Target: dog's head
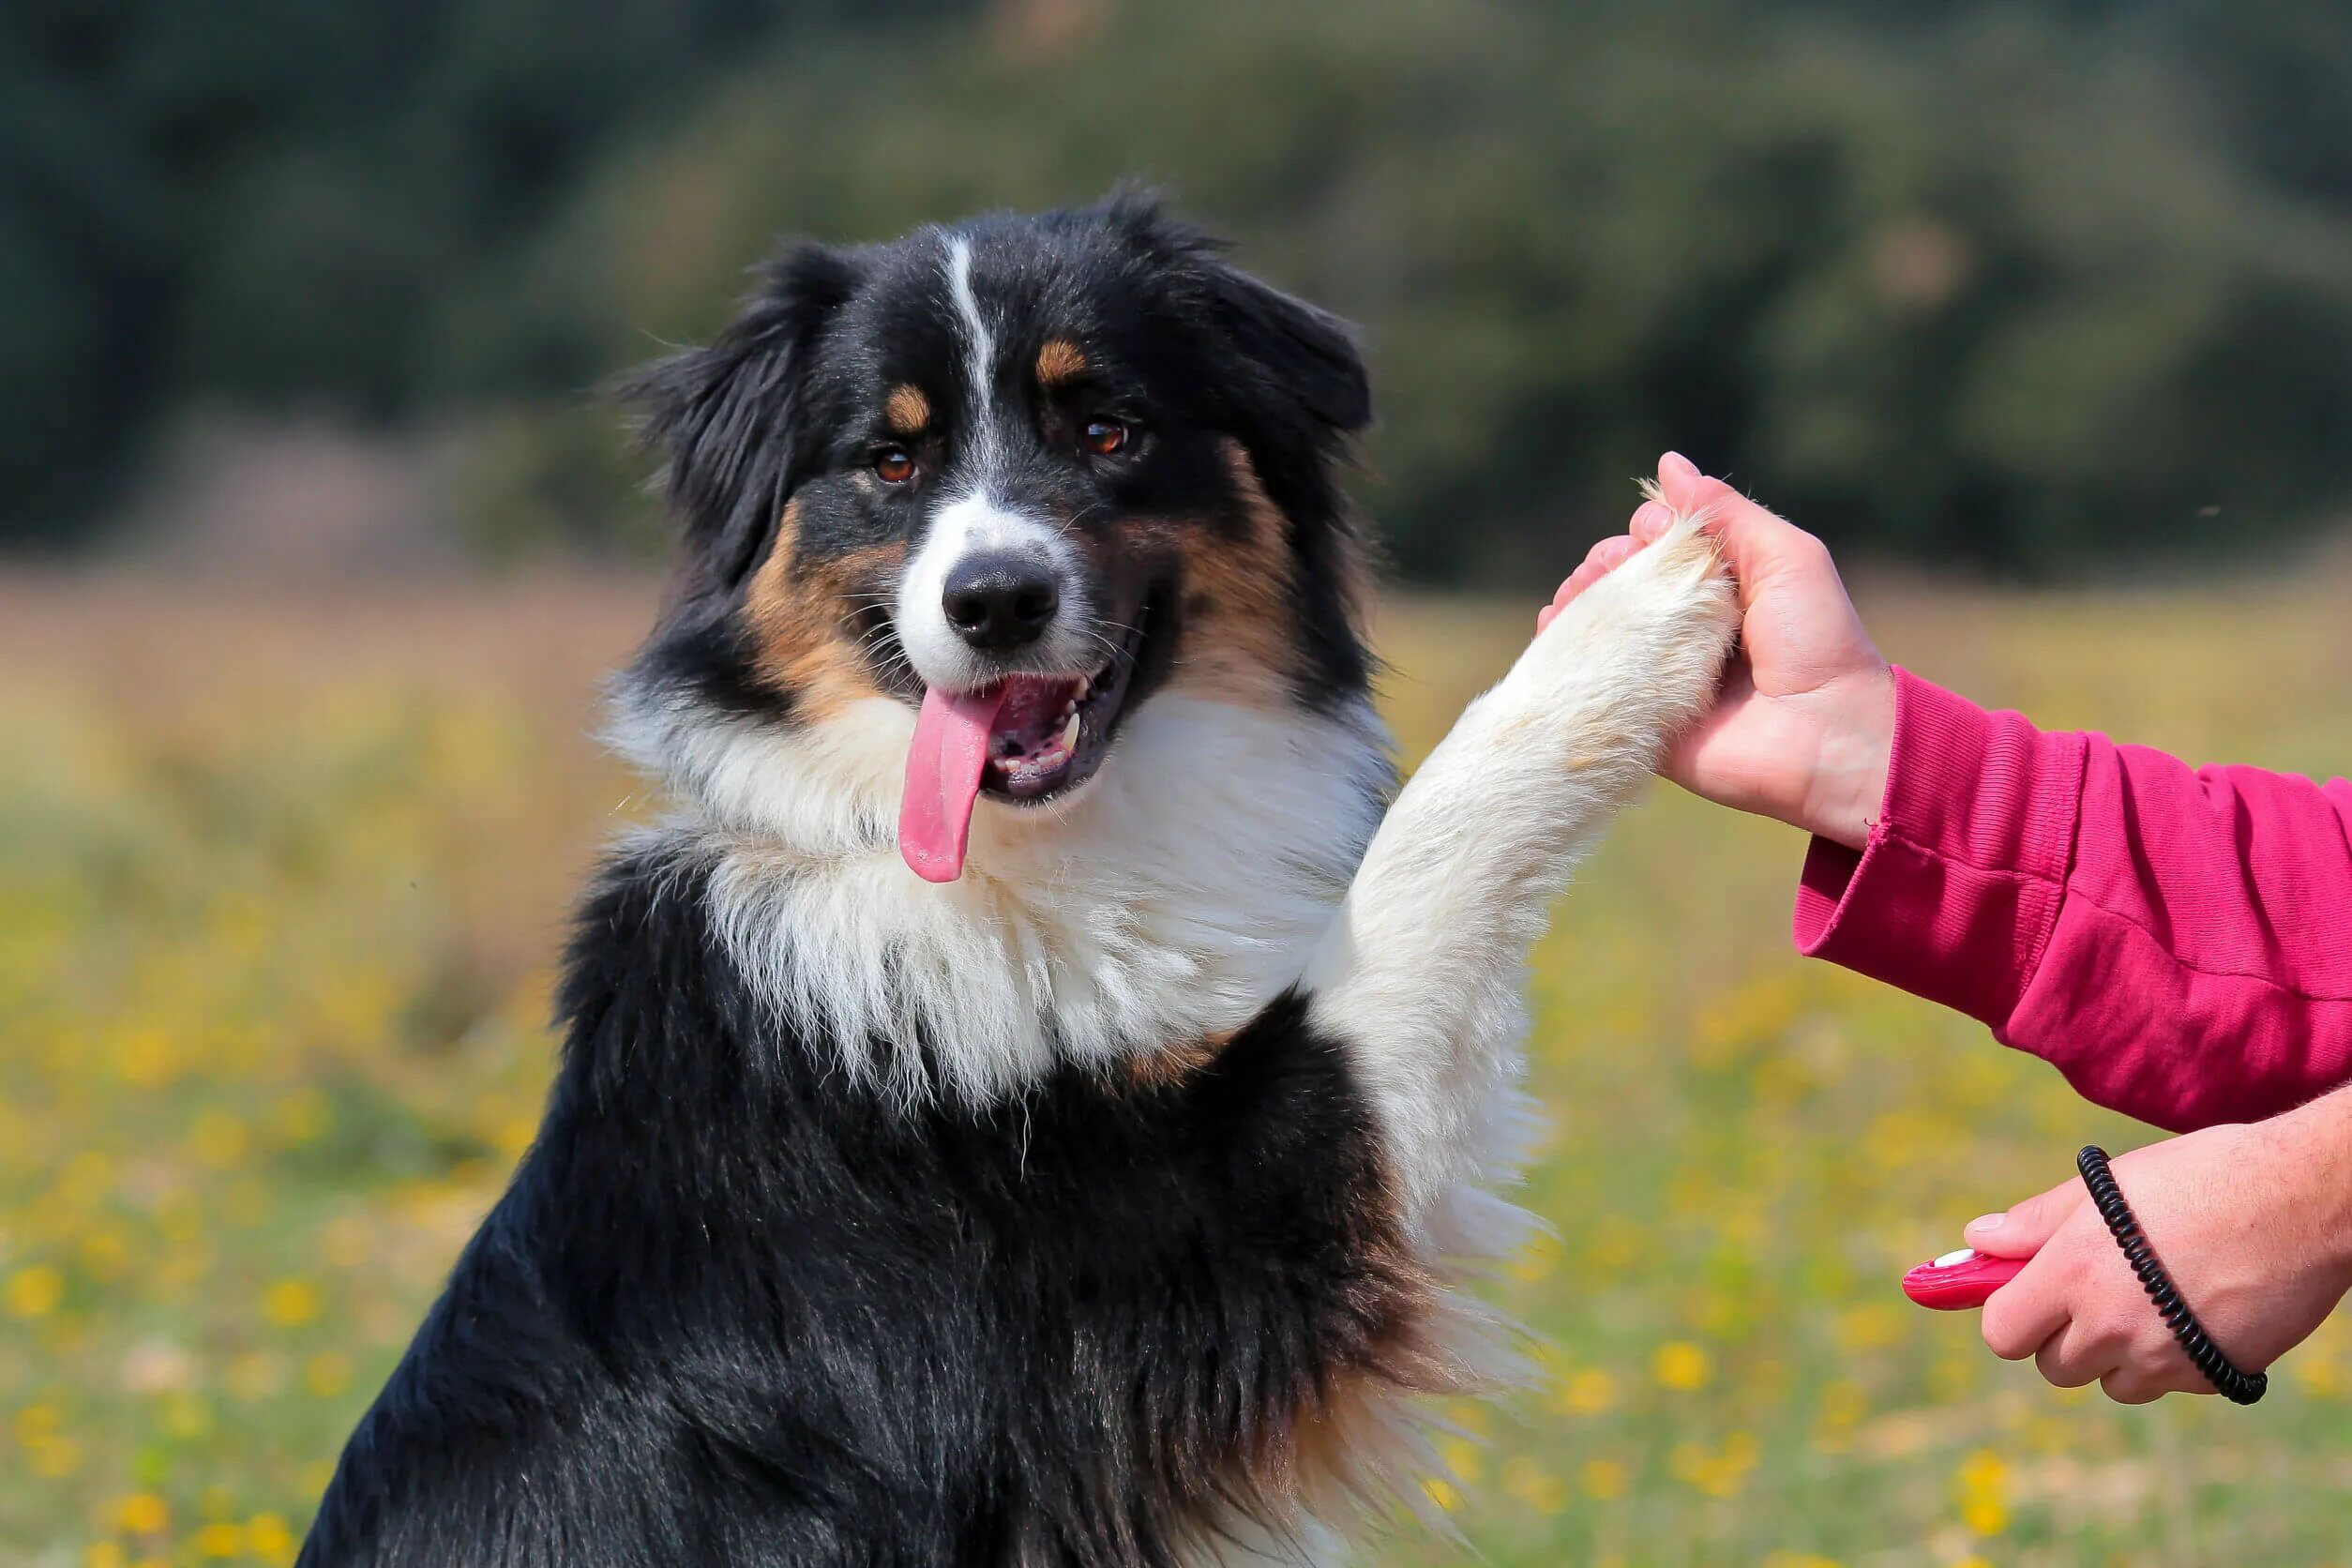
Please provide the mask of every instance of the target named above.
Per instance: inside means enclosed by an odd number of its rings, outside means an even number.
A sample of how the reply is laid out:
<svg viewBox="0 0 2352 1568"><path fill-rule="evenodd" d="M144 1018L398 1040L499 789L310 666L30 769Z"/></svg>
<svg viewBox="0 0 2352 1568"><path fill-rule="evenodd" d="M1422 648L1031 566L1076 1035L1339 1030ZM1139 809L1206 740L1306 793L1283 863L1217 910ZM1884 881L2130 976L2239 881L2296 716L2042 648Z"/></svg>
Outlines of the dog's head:
<svg viewBox="0 0 2352 1568"><path fill-rule="evenodd" d="M1121 767L1121 738L1173 697L1308 717L1361 703L1368 664L1357 626L1363 548L1336 494L1333 467L1369 413L1365 370L1344 325L1230 266L1215 243L1134 198L1083 210L984 219L864 249L789 249L716 343L658 363L634 381L686 539L681 584L625 687L629 707L659 735L656 760L719 807L751 790L738 741L790 741L804 787L835 798L788 807L817 838L885 833L894 807L907 861L932 881L957 875L975 802L1009 810L1078 798L1101 771Z"/></svg>

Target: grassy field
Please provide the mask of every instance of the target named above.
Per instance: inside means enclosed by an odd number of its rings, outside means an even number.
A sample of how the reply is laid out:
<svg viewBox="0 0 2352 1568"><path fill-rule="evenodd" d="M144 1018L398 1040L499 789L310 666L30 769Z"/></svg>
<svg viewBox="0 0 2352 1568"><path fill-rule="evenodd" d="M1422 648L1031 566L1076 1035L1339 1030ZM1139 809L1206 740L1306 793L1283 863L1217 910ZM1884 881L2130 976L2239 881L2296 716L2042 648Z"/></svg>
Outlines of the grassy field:
<svg viewBox="0 0 2352 1568"><path fill-rule="evenodd" d="M321 597L23 577L0 580L0 1561L34 1568L288 1561L333 1455L532 1130L549 1064L548 975L572 886L603 838L641 808L638 784L593 747L593 687L647 615L644 585L574 581ZM2278 1393L2254 1412L2176 1398L2139 1411L2058 1393L1983 1352L1969 1319L1916 1312L1893 1289L1905 1266L1953 1244L1963 1220L2058 1181L2086 1138L2127 1147L2153 1135L2074 1103L2051 1071L1994 1047L1978 1028L1789 955L1785 931L1798 838L1664 792L1625 821L1563 908L1538 961L1537 1085L1557 1123L1527 1198L1559 1230L1496 1286L1545 1342L1545 1384L1490 1407L1466 1407L1433 1493L1491 1563L1510 1565L2298 1565L2352 1561L2352 1336L2334 1324L2283 1365ZM2352 582L2337 576L2273 588L2048 598L1869 595L1871 616L1891 654L1978 696L2186 751L2323 773L2352 767ZM1534 605L1401 605L1385 618L1391 708L1413 754L1510 656ZM1394 1564L1452 1561L1451 1548L1411 1534L1387 1547Z"/></svg>

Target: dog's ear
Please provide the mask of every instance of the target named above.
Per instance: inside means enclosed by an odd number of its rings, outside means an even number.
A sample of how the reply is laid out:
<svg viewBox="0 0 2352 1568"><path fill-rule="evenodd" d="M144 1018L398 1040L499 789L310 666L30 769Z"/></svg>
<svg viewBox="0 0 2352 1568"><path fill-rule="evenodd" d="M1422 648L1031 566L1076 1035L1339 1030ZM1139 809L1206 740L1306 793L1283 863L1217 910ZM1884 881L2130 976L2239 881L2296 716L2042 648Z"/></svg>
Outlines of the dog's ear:
<svg viewBox="0 0 2352 1568"><path fill-rule="evenodd" d="M643 411L642 442L665 459L664 493L684 524L689 557L717 582L731 584L745 575L789 498L808 445L806 396L810 353L826 324L849 298L858 280L858 263L850 253L806 242L788 247L761 271L759 287L745 300L735 319L712 344L656 361L621 383L618 396Z"/></svg>
<svg viewBox="0 0 2352 1568"><path fill-rule="evenodd" d="M1213 321L1221 328L1237 356L1260 381L1258 396L1305 416L1336 437L1351 434L1365 427L1371 419L1369 379L1351 327L1337 317L1275 289L1219 259L1208 271Z"/></svg>
<svg viewBox="0 0 2352 1568"><path fill-rule="evenodd" d="M1224 242L1168 215L1153 194L1124 188L1113 192L1097 210L1115 232L1177 279L1177 304L1186 323L1208 328L1219 363L1217 380L1242 416L1275 441L1327 455L1371 421L1369 380L1353 328L1339 318L1262 282L1231 264Z"/></svg>
<svg viewBox="0 0 2352 1568"><path fill-rule="evenodd" d="M1177 329L1196 337L1208 361L1201 378L1210 405L1243 445L1268 495L1292 524L1291 546L1300 559L1304 635L1323 650L1348 689L1362 689L1367 665L1359 625L1368 570L1369 548L1344 503L1334 471L1350 437L1369 424L1372 413L1367 370L1352 328L1339 318L1274 288L1230 264L1222 241L1168 216L1151 193L1121 188L1096 209L1115 233L1150 264L1153 273L1174 280L1166 306Z"/></svg>

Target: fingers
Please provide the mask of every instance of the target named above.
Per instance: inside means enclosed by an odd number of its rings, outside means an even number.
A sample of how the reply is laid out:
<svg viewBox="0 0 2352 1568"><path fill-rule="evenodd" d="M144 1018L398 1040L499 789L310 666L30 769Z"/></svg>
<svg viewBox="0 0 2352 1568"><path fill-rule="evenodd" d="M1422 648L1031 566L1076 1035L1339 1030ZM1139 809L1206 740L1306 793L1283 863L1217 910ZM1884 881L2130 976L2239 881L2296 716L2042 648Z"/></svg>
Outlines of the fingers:
<svg viewBox="0 0 2352 1568"><path fill-rule="evenodd" d="M2091 1334L2082 1324L2070 1320L2043 1342L2035 1354L2036 1367L2046 1381L2058 1388L2080 1388L2118 1370L2117 1351Z"/></svg>
<svg viewBox="0 0 2352 1568"><path fill-rule="evenodd" d="M1742 603L1748 602L1754 587L1768 580L1774 573L1802 566L1818 572L1830 570L1828 551L1820 541L1743 495L1720 479L1708 477L1681 454L1668 452L1659 460L1657 485L1668 506L1676 513L1711 512L1706 529L1719 539L1726 558L1741 586Z"/></svg>
<svg viewBox="0 0 2352 1568"><path fill-rule="evenodd" d="M2080 1182L2071 1180L2017 1204L2002 1214L1987 1214L1970 1222L1964 1231L1964 1240L1976 1250L2005 1258L2028 1258L2039 1252L2061 1225L2088 1201L2087 1191Z"/></svg>
<svg viewBox="0 0 2352 1568"><path fill-rule="evenodd" d="M1964 1235L1970 1245L1992 1256L2035 1259L2009 1284L1994 1293L1983 1310L1980 1328L1987 1347L2005 1360L2018 1360L2042 1350L2065 1328L2069 1319L2067 1277L2057 1254L2043 1255L2043 1248L2061 1223L2083 1202L2083 1187L2073 1182L2028 1199L2003 1214L1983 1216L1967 1226Z"/></svg>
<svg viewBox="0 0 2352 1568"><path fill-rule="evenodd" d="M1685 513L1696 509L1698 492L1708 483L1700 470L1680 453L1668 451L1659 459L1656 475L1659 489L1669 507L1678 512Z"/></svg>
<svg viewBox="0 0 2352 1568"><path fill-rule="evenodd" d="M1641 549L1666 535L1677 515L1671 507L1647 500L1633 512L1626 534L1604 538L1591 547L1586 559L1560 587L1547 611L1539 612L1539 629L1593 581L1620 566Z"/></svg>
<svg viewBox="0 0 2352 1568"><path fill-rule="evenodd" d="M1592 548L1579 572L1590 571L1594 579L1621 565L1646 545L1647 541L1629 535L1618 535L1602 540Z"/></svg>
<svg viewBox="0 0 2352 1568"><path fill-rule="evenodd" d="M1988 1349L2003 1360L2017 1361L2035 1354L2068 1324L2071 1318L2069 1278L2056 1256L2038 1259L1989 1298L1981 1312L1980 1333Z"/></svg>
<svg viewBox="0 0 2352 1568"><path fill-rule="evenodd" d="M2128 1364L2108 1372L2100 1379L2103 1391L2111 1400L2122 1405L2141 1405L2150 1403L2169 1393L2211 1393L2210 1387L2198 1378L2194 1383L2169 1372L2154 1371L2133 1364Z"/></svg>
<svg viewBox="0 0 2352 1568"><path fill-rule="evenodd" d="M1560 586L1550 604L1539 611L1536 624L1539 634L1578 596L1606 574L1616 569L1662 534L1671 520L1671 514L1645 504L1645 510L1655 510L1658 519L1649 525L1648 537L1637 531L1645 522L1641 512L1637 511L1634 520L1636 531L1604 538L1593 545L1585 559Z"/></svg>
<svg viewBox="0 0 2352 1568"><path fill-rule="evenodd" d="M2212 1388L2169 1340L2136 1336L2117 1329L2100 1330L2080 1319L2073 1319L2043 1344L2036 1357L2038 1370L2054 1387L2077 1388L2097 1380L2106 1397L2121 1405L2144 1405L2173 1393L2211 1394Z"/></svg>
<svg viewBox="0 0 2352 1568"><path fill-rule="evenodd" d="M2038 1373L2054 1387L2071 1389L2098 1382L2105 1395L2116 1403L2133 1406L2150 1403L2168 1394L2213 1392L2184 1357L2178 1355L2169 1341L2152 1344L2100 1327L2090 1320L2069 1318L2032 1351Z"/></svg>

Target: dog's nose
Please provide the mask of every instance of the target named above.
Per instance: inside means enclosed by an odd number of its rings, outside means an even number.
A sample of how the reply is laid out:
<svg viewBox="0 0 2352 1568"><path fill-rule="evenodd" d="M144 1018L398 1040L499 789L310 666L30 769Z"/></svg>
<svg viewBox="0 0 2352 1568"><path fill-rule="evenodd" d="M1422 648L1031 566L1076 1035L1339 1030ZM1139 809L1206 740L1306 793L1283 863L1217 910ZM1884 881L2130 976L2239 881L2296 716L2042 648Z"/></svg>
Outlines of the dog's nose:
<svg viewBox="0 0 2352 1568"><path fill-rule="evenodd" d="M942 610L951 626L971 646L983 652L1006 653L1037 641L1059 610L1059 584L1048 565L1027 553L991 552L966 557L950 574L943 591Z"/></svg>

